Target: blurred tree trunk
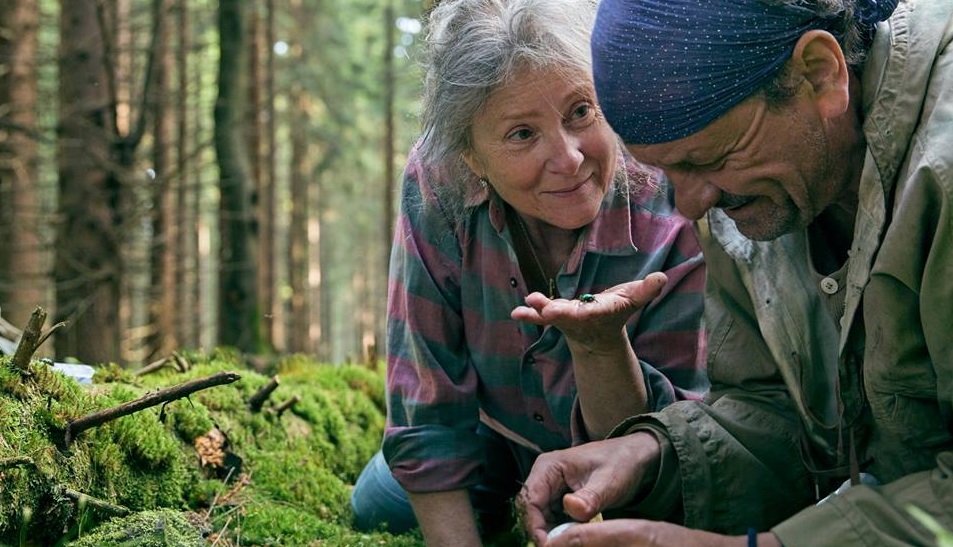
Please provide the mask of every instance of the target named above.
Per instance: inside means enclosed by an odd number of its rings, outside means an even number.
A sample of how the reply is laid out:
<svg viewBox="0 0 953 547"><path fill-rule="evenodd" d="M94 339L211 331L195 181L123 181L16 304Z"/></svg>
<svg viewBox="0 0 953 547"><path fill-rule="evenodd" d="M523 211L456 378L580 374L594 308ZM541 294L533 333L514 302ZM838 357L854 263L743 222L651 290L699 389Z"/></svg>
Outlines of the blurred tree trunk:
<svg viewBox="0 0 953 547"><path fill-rule="evenodd" d="M58 156L60 205L55 268L59 317L72 320L74 326L57 338L57 353L91 362L134 362L146 358L146 341L155 327L149 323L151 219L148 209L154 196L148 182L158 174L148 170L145 176L133 177L138 161L137 151L146 133L147 120L153 112L151 102L162 17L153 17L152 33L144 36L149 43L145 60L137 60L136 45L141 43L131 25L132 2L125 0L104 3L94 0L62 0L60 15L59 89L60 113ZM138 87L134 81L139 73L143 77Z"/></svg>
<svg viewBox="0 0 953 547"><path fill-rule="evenodd" d="M49 257L41 235L43 218L39 193L36 140L38 135L36 112L38 86L36 68L39 10L36 2L29 0L0 0L0 241L7 243L0 244L0 306L6 319L21 329L25 326L35 306L41 306L52 314L52 285L47 265Z"/></svg>
<svg viewBox="0 0 953 547"><path fill-rule="evenodd" d="M386 316L386 298L389 258L395 220L394 212L395 156L395 122L394 117L395 101L394 38L395 15L392 0L388 0L384 10L384 23L385 45L383 53L384 71L384 103L385 123L383 183L384 187L383 197L382 254L379 269L368 270L378 272L370 289L370 305L367 309L371 317L367 322L372 334L372 340L363 344L367 350L367 360L375 366L377 357L380 352L380 345L384 337L384 321L378 319Z"/></svg>
<svg viewBox="0 0 953 547"><path fill-rule="evenodd" d="M252 167L253 199L256 231L253 240L258 269L257 284L258 304L262 314L261 322L265 345L274 348L273 322L274 292L274 217L273 196L271 192L271 182L268 178L266 148L267 132L264 120L266 115L265 74L265 30L261 15L261 0L253 0L249 12L249 45L248 66L249 102L247 110L246 132L248 137L248 149Z"/></svg>
<svg viewBox="0 0 953 547"><path fill-rule="evenodd" d="M289 283L291 290L288 332L288 350L294 352L308 352L313 350L310 338L311 328L309 278L310 267L309 214L308 184L313 168L309 146L308 132L310 125L308 98L300 87L296 86L292 91L292 109L289 118L291 134L291 165L290 172L291 184L290 191L292 198L289 231L289 257L288 261Z"/></svg>
<svg viewBox="0 0 953 547"><path fill-rule="evenodd" d="M179 228L181 224L179 200L182 172L173 168L171 149L173 145L175 124L182 121L176 119L176 111L171 103L173 92L173 75L175 67L175 57L171 42L171 24L166 20L170 15L171 0L153 0L153 17L157 23L156 55L157 59L152 96L149 101L153 110L154 127L153 166L155 174L153 193L153 237L151 263L152 285L151 296L151 322L156 329L149 345L150 357L167 355L179 346L176 327L178 303L177 298Z"/></svg>
<svg viewBox="0 0 953 547"><path fill-rule="evenodd" d="M286 346L284 323L284 308L279 297L279 288L283 285L280 265L278 244L279 234L278 187L280 183L276 172L277 156L276 84L275 47L276 39L276 11L275 0L265 0L266 17L265 22L265 56L264 88L266 93L264 109L266 130L264 159L265 165L265 186L262 196L262 208L269 212L267 228L262 225L262 249L268 249L267 255L271 259L268 266L269 306L265 311L271 315L271 333L273 344L281 352Z"/></svg>
<svg viewBox="0 0 953 547"><path fill-rule="evenodd" d="M119 312L122 266L119 230L123 224L122 209L124 198L120 182L111 172L111 142L109 129L115 125L108 91L110 81L103 61L105 54L103 37L98 23L96 2L89 0L61 0L60 11L58 164L59 174L59 219L54 270L57 284L57 314L60 320L70 319L70 328L60 331L56 340L57 355L72 356L91 363L115 361L120 353L120 329Z"/></svg>
<svg viewBox="0 0 953 547"><path fill-rule="evenodd" d="M310 321L312 325L317 325L311 338L313 350L322 360L330 361L333 357L334 345L333 313L332 305L334 301L331 280L332 261L330 257L331 246L324 240L324 234L330 233L328 227L327 198L323 181L327 171L323 166L330 164L337 153L337 148L332 144L318 168L314 170L313 190L308 196L313 217L309 223L310 254L309 273L316 281L312 286L312 308Z"/></svg>
<svg viewBox="0 0 953 547"><path fill-rule="evenodd" d="M195 348L199 346L198 336L197 307L199 303L197 296L198 286L197 211L196 207L198 187L192 169L189 108L189 52L191 45L190 33L189 0L177 0L177 13L178 45L175 62L178 79L176 94L176 119L178 123L175 144L178 176L177 194L179 226L176 248L176 331L179 342L186 347Z"/></svg>
<svg viewBox="0 0 953 547"><path fill-rule="evenodd" d="M214 141L220 172L220 223L221 245L219 330L220 342L251 352L259 351L261 345L260 324L256 291L257 278L256 257L252 251L253 217L250 201L251 175L247 160L241 127L244 109L246 53L243 44L245 39L244 24L244 0L220 0L218 16L220 45L218 96L214 109L215 129Z"/></svg>

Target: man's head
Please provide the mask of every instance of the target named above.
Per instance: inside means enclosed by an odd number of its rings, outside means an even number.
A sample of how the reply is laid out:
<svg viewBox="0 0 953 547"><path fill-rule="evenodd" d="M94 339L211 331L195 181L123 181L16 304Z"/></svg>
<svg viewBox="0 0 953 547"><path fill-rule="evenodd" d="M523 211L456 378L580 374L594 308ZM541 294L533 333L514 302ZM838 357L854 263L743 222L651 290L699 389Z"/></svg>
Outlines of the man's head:
<svg viewBox="0 0 953 547"><path fill-rule="evenodd" d="M862 58L874 24L889 15L896 3L872 0L705 0L602 0L592 37L593 67L597 92L604 114L637 159L663 168L675 186L678 208L689 218L699 218L711 207L722 207L736 222L740 231L754 239L771 239L810 223L819 213L834 203L849 201L862 164L864 147L848 64Z"/></svg>

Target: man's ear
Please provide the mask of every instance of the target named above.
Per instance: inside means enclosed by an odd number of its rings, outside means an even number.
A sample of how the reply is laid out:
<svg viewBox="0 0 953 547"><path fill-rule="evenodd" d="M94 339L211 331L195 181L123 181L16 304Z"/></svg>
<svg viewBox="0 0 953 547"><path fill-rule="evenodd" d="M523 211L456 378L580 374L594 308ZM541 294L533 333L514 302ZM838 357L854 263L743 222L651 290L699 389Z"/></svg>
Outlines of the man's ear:
<svg viewBox="0 0 953 547"><path fill-rule="evenodd" d="M814 100L820 114L826 118L834 118L846 112L849 106L849 73L844 54L836 39L828 32L820 30L811 30L802 35L796 44L791 57L793 68L811 85L814 95Z"/></svg>

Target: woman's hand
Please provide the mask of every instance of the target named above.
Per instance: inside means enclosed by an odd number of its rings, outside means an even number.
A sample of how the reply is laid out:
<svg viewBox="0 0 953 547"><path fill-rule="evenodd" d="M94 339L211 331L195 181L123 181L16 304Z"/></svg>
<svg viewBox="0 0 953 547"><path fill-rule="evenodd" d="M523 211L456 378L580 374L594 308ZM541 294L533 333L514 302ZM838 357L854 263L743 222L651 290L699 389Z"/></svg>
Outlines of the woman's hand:
<svg viewBox="0 0 953 547"><path fill-rule="evenodd" d="M569 300L560 298L551 299L538 292L532 293L525 298L526 305L515 308L510 314L513 319L542 326L551 325L559 329L571 344L592 353L601 353L614 347L618 343L620 331L631 316L658 296L668 279L662 272L655 272L640 280L620 284L594 295L584 295L581 299Z"/></svg>
<svg viewBox="0 0 953 547"><path fill-rule="evenodd" d="M656 272L641 280L618 285L600 293L575 300L551 299L540 293L533 293L526 297L526 305L515 308L511 314L513 319L541 325L553 325L563 333L573 358L573 367L582 422L589 439L604 438L623 418L648 411L652 405L638 358L624 327L631 316L658 296L668 280L664 273Z"/></svg>

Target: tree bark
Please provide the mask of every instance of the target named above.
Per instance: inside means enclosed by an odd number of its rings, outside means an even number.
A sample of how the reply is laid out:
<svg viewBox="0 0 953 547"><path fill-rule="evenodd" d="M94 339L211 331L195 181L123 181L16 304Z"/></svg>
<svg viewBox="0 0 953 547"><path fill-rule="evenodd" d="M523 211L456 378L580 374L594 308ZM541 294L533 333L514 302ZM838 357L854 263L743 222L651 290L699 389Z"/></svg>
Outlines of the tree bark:
<svg viewBox="0 0 953 547"><path fill-rule="evenodd" d="M273 347L274 266L275 260L273 240L274 210L270 192L271 183L268 179L265 148L266 141L265 114L265 70L263 58L265 47L265 29L260 12L261 0L253 0L250 9L248 34L250 38L248 61L249 87L246 130L249 154L252 164L253 203L255 219L255 228L253 240L258 269L256 288L259 308L262 312L261 321L264 343L269 347Z"/></svg>
<svg viewBox="0 0 953 547"><path fill-rule="evenodd" d="M312 322L309 313L309 304L310 294L308 282L310 265L309 256L309 213L308 184L312 170L308 147L307 132L309 121L307 98L303 90L297 87L292 92L292 114L289 119L291 134L291 207L289 231L289 256L288 260L289 284L291 289L288 331L288 350L295 352L312 352L312 346L309 339Z"/></svg>
<svg viewBox="0 0 953 547"><path fill-rule="evenodd" d="M171 154L174 138L175 110L170 103L173 92L172 80L175 62L174 54L171 45L171 26L166 19L170 16L170 0L153 0L153 15L159 35L157 41L157 60L153 93L149 100L153 110L154 127L153 168L155 174L153 200L153 217L151 322L156 328L149 345L149 356L168 354L179 346L176 324L177 296L179 227L181 223L179 201L179 187L181 183L181 173L173 169Z"/></svg>
<svg viewBox="0 0 953 547"><path fill-rule="evenodd" d="M26 0L0 0L0 241L4 242L0 247L0 302L4 316L15 324L24 324L35 306L52 309L52 285L48 266L49 252L42 238L44 220L38 187L36 138L38 134L36 114L38 87L36 68L39 10L37 2Z"/></svg>
<svg viewBox="0 0 953 547"><path fill-rule="evenodd" d="M70 320L71 326L56 337L56 354L73 356L83 361L94 363L114 361L120 354L120 281L123 269L119 230L123 222L121 209L124 198L120 181L109 173L111 162L109 129L115 125L107 91L109 79L103 62L105 51L98 21L96 3L91 0L62 0L60 13L58 166L59 172L59 225L57 231L55 265L57 317Z"/></svg>
<svg viewBox="0 0 953 547"><path fill-rule="evenodd" d="M197 316L196 310L199 300L194 298L197 294L198 251L197 244L198 221L196 207L198 186L192 170L192 149L189 132L191 128L189 112L189 50L191 45L189 7L188 0L177 0L177 18L178 46L175 63L178 79L176 93L176 117L178 130L176 135L177 195L179 226L175 261L177 265L175 282L176 292L176 337L182 346L193 348L199 347Z"/></svg>
<svg viewBox="0 0 953 547"><path fill-rule="evenodd" d="M277 157L276 76L275 55L274 46L276 42L276 9L275 0L265 0L266 8L265 33L265 56L264 86L266 94L264 109L266 122L264 159L265 165L265 187L261 196L262 209L270 212L268 218L268 226L262 225L261 246L264 254L271 258L267 273L262 275L271 291L267 312L273 316L271 322L271 333L273 345L281 352L286 346L284 323L284 307L278 295L278 287L282 285L278 246L279 234L278 187L280 183L277 173Z"/></svg>
<svg viewBox="0 0 953 547"><path fill-rule="evenodd" d="M243 106L245 54L244 41L243 0L220 0L219 7L220 56L218 83L218 97L214 107L215 130L215 146L220 173L220 228L221 246L219 330L220 342L253 353L261 346L260 323L256 291L257 270L251 244L253 216L250 205L250 177L241 127Z"/></svg>

